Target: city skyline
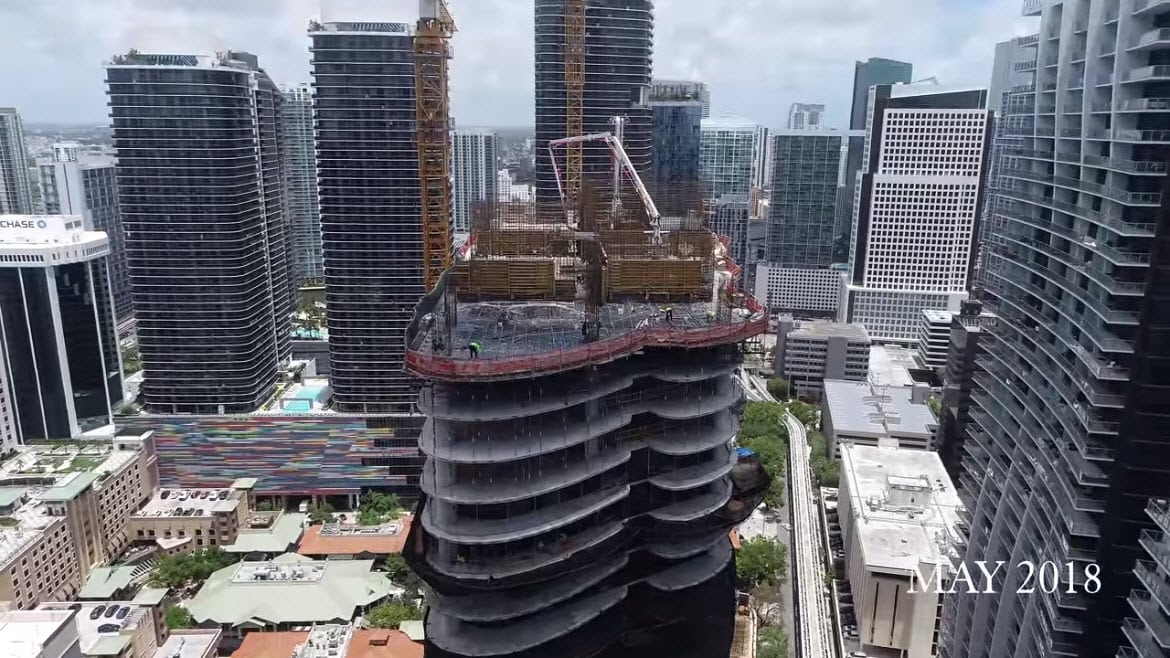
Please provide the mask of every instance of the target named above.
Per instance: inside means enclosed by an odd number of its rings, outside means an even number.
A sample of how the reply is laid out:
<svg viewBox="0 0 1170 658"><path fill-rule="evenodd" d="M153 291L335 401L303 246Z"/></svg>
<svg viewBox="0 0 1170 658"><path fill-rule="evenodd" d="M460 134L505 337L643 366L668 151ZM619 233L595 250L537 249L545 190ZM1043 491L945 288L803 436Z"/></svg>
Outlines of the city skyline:
<svg viewBox="0 0 1170 658"><path fill-rule="evenodd" d="M985 84L991 72L993 49L986 46L1021 33L1018 0L997 0L979 5L971 0L894 0L880 5L854 0L855 6L795 7L761 6L751 10L733 10L723 2L708 2L692 8L683 0L660 0L656 5L654 77L703 80L711 87L713 117L734 111L774 129L785 126L788 105L795 101L826 104L828 127L846 127L850 100L847 82L855 60L877 56L916 62L916 77L936 76L947 85ZM0 8L0 21L12 28L0 51L11 61L37 60L38 68L8 67L0 73L0 83L11 92L4 103L19 108L27 123L107 123L102 86L102 64L111 54L135 47L143 51L192 52L234 49L255 52L278 83L293 84L309 81L308 42L304 35L309 19L320 17L322 0L261 0L244 4L216 0L200 3L177 0L163 7L132 0L114 6L90 0L65 4L60 0ZM459 53L490 53L490 57L457 56L452 62L452 114L458 126L524 127L533 125L533 24L531 3L454 0L452 9L459 17L460 30L453 42ZM355 8L371 20L402 14L412 23L417 14L416 3L399 0L375 3L362 0L324 0L335 14L353 14ZM36 26L48 23L55 25L51 35Z"/></svg>

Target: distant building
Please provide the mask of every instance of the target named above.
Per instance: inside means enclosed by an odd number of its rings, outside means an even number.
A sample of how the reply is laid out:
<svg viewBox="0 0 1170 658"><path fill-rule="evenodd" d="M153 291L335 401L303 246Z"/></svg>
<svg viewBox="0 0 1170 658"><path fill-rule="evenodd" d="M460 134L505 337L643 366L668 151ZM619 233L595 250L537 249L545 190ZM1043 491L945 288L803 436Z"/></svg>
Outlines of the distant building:
<svg viewBox="0 0 1170 658"><path fill-rule="evenodd" d="M364 559L384 561L391 555L397 555L402 552L413 516L405 515L398 519L375 526L365 526L353 524L335 524L313 525L306 529L296 550L298 554L314 559Z"/></svg>
<svg viewBox="0 0 1170 658"><path fill-rule="evenodd" d="M846 444L841 449L840 483L836 508L841 531L846 573L852 593L861 654L872 656L899 655L908 658L933 658L938 655L938 627L943 597L940 592L954 577L952 562L959 557L961 501L937 454L928 451Z"/></svg>
<svg viewBox="0 0 1170 658"><path fill-rule="evenodd" d="M787 129L820 129L824 128L824 118L825 106L822 104L811 104L793 103L790 107L787 124Z"/></svg>
<svg viewBox="0 0 1170 658"><path fill-rule="evenodd" d="M33 214L37 209L34 205L32 182L29 175L29 162L26 149L22 120L14 107L0 107L0 214Z"/></svg>
<svg viewBox="0 0 1170 658"><path fill-rule="evenodd" d="M982 310L977 302L964 303L961 313L953 316L949 326L941 405L942 413L935 443L945 466L955 482L960 485L961 495L977 495L978 491L967 488L962 466L964 446L974 428L970 424L971 397L975 377L984 371L979 361L987 345L988 331L999 321L995 315ZM974 508L975 499L965 500L969 508ZM985 447L971 446L966 449L987 451ZM987 443L982 434L978 437L983 444Z"/></svg>
<svg viewBox="0 0 1170 658"><path fill-rule="evenodd" d="M220 547L233 543L240 529L248 526L250 506L250 487L212 489L161 489L155 492L149 501L131 515L127 522L127 532L134 541L144 544L155 543L161 554L173 555L207 549L213 546Z"/></svg>
<svg viewBox="0 0 1170 658"><path fill-rule="evenodd" d="M112 600L101 602L87 602L63 600L44 603L34 610L14 611L0 614L0 654L7 658L216 658L222 632L216 629L193 629L171 630L166 627L163 605L164 590L150 590L147 595L128 600Z"/></svg>
<svg viewBox="0 0 1170 658"><path fill-rule="evenodd" d="M935 309L924 309L921 314L918 336L918 350L920 359L926 367L938 370L946 367L948 354L948 349L951 332L952 320L956 314Z"/></svg>
<svg viewBox="0 0 1170 658"><path fill-rule="evenodd" d="M211 54L149 54L133 51L114 57L105 70L117 165L118 187L143 374L138 401L153 412L234 414L251 412L270 396L289 357L293 287L289 276L290 257L281 160L281 92L252 54L228 51Z"/></svg>
<svg viewBox="0 0 1170 658"><path fill-rule="evenodd" d="M866 152L869 158L861 175L851 234L849 269L843 276L837 320L863 323L875 340L913 344L917 338L922 309L957 311L967 295L973 269L978 223L985 192L986 158L993 118L987 109L985 89L947 90L926 83L913 85L880 85L874 88Z"/></svg>
<svg viewBox="0 0 1170 658"><path fill-rule="evenodd" d="M701 125L700 160L700 179L713 199L725 194L750 195L753 189L764 187L768 129L755 123L731 119L704 119Z"/></svg>
<svg viewBox="0 0 1170 658"><path fill-rule="evenodd" d="M730 254L740 270L741 287L746 290L754 289L755 268L750 265L753 261L750 249L749 219L749 200L745 195L727 194L714 199L713 215L710 221L710 228L717 235L727 238Z"/></svg>
<svg viewBox="0 0 1170 658"><path fill-rule="evenodd" d="M853 87L851 113L849 128L853 130L865 130L867 126L867 115L869 104L869 96L871 88L877 85L907 84L911 82L913 74L913 67L911 63L881 58L870 58L864 62L856 60Z"/></svg>
<svg viewBox="0 0 1170 658"><path fill-rule="evenodd" d="M708 86L704 82L658 79L654 79L651 84L650 95L652 99L672 98L699 102L702 110L701 118L710 118L711 97Z"/></svg>
<svg viewBox="0 0 1170 658"><path fill-rule="evenodd" d="M911 387L916 384L915 373L924 370L918 357L917 350L898 345L888 344L874 344L870 351L870 367L868 380L873 384L878 386Z"/></svg>
<svg viewBox="0 0 1170 658"><path fill-rule="evenodd" d="M453 182L453 230L462 233L471 232L476 205L483 202L495 202L498 195L498 138L494 131L487 129L456 129L454 133L452 166Z"/></svg>
<svg viewBox="0 0 1170 658"><path fill-rule="evenodd" d="M768 211L767 263L769 280L776 285L763 291L769 308L798 314L827 315L836 311L841 274L833 266L841 261L838 257L838 244L848 241L849 225L846 212L849 206L846 192L845 165L850 144L864 140L864 133L859 131L837 132L804 129L779 131L770 137L771 189Z"/></svg>
<svg viewBox="0 0 1170 658"><path fill-rule="evenodd" d="M701 124L704 113L702 102L691 94L671 86L656 85L652 86L650 104L653 110L654 128L654 164L651 191L661 213L668 216L681 215L688 207L686 195L690 193L699 193L700 175Z"/></svg>
<svg viewBox="0 0 1170 658"><path fill-rule="evenodd" d="M423 644L413 641L403 630L377 629L363 629L351 624L328 624L315 626L308 630L299 630L276 632L248 633L230 658L423 658L424 653ZM318 655L318 651L326 651L325 655Z"/></svg>
<svg viewBox="0 0 1170 658"><path fill-rule="evenodd" d="M313 91L310 85L303 83L297 85L282 87L283 101L282 121L283 158L285 173L285 185L292 247L294 278L297 285L322 280L324 273L321 240L320 211L318 195L312 102Z"/></svg>
<svg viewBox="0 0 1170 658"><path fill-rule="evenodd" d="M81 656L79 645L79 634L76 621L77 612L69 609L59 610L7 610L0 613L0 654L8 658L77 658Z"/></svg>
<svg viewBox="0 0 1170 658"><path fill-rule="evenodd" d="M84 432L113 423L113 411L123 404L122 366L108 266L109 243L105 233L85 230L81 216L0 216L0 299L0 331L5 359L2 365L12 398L20 435L23 440L79 437Z"/></svg>
<svg viewBox="0 0 1170 658"><path fill-rule="evenodd" d="M778 320L774 370L787 379L793 392L800 397L820 398L823 380L867 381L869 368L870 340L863 326L837 323L828 321L802 321L786 317Z"/></svg>
<svg viewBox="0 0 1170 658"><path fill-rule="evenodd" d="M88 156L82 153L80 144L73 142L62 142L54 145L54 156L52 161L38 164L45 209L48 214L79 215L83 217L86 230L105 232L111 248L107 260L117 319L120 323L132 317L133 310L127 266L125 236L117 197L116 162L112 157Z"/></svg>
<svg viewBox="0 0 1170 658"><path fill-rule="evenodd" d="M867 382L824 380L823 385L822 410L822 424L826 438L835 455L839 455L842 445L849 443L871 446L894 447L921 450L933 450L934 430L938 423L927 404L930 388L924 384L908 387L877 386Z"/></svg>

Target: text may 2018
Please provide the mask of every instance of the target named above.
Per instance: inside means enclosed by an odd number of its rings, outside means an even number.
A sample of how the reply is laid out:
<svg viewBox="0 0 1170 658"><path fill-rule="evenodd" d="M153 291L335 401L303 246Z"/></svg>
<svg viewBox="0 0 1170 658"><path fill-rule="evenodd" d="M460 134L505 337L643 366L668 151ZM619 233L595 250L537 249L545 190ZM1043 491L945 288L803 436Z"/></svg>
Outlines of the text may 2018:
<svg viewBox="0 0 1170 658"><path fill-rule="evenodd" d="M1000 592L1000 585L1008 578L1009 564L1004 561L974 561L969 563L960 563L944 582L941 570L933 567L925 576L918 565L914 568L908 593L966 594L996 594ZM1094 563L1080 564L1074 562L1060 563L1048 561L1037 563L1029 561L1015 563L1014 568L1022 572L1015 590L1017 594L1051 593L1060 592L1093 594L1100 590L1100 566Z"/></svg>

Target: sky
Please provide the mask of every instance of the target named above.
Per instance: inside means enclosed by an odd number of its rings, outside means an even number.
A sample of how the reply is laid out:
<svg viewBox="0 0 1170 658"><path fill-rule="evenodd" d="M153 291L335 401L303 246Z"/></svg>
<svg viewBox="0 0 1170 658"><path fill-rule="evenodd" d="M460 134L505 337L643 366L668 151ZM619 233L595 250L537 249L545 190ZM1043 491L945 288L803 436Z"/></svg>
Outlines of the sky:
<svg viewBox="0 0 1170 658"><path fill-rule="evenodd" d="M854 60L881 57L913 62L917 79L935 76L943 85L988 85L995 42L1036 31L1036 19L1020 17L1021 0L655 0L654 77L703 80L711 87L713 116L739 116L775 128L783 127L793 102L825 103L830 127L843 127L848 120ZM0 106L15 106L27 122L107 124L102 62L133 47L143 52L206 53L229 49L253 52L277 83L309 81L307 23L314 18L412 21L417 15L417 0L0 0ZM447 0L460 28L453 42L452 113L457 125L510 127L533 125L533 0Z"/></svg>

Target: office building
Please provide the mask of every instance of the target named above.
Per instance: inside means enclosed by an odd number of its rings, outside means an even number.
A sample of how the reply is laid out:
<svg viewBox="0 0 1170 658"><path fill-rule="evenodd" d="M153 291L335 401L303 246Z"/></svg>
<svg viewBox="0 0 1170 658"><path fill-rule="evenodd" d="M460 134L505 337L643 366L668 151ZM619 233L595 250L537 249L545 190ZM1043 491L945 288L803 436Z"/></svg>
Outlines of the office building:
<svg viewBox="0 0 1170 658"><path fill-rule="evenodd" d="M821 104L811 104L793 103L790 107L787 124L787 128L791 130L814 129L824 129L824 118L825 106Z"/></svg>
<svg viewBox="0 0 1170 658"><path fill-rule="evenodd" d="M652 98L675 98L683 100L698 101L701 105L702 111L701 118L710 118L711 95L708 87L704 82L660 79L654 79L651 83L650 94Z"/></svg>
<svg viewBox="0 0 1170 658"><path fill-rule="evenodd" d="M152 436L148 433L141 436L125 436L73 445L42 445L19 448L0 464L0 512L8 521L0 529L0 600L9 601L14 609L27 609L47 600L70 600L78 594L93 570L121 554L131 541L126 531L126 521L158 483Z"/></svg>
<svg viewBox="0 0 1170 658"><path fill-rule="evenodd" d="M870 58L864 62L856 60L854 74L851 113L849 128L853 130L866 130L870 91L873 86L911 83L914 68L910 63L882 58Z"/></svg>
<svg viewBox="0 0 1170 658"><path fill-rule="evenodd" d="M872 110L851 233L849 270L843 275L837 320L863 323L875 340L914 344L923 308L956 311L966 298L974 262L978 221L984 199L987 155L993 118L986 108L986 89L948 90L927 84L875 86L871 104Z"/></svg>
<svg viewBox="0 0 1170 658"><path fill-rule="evenodd" d="M927 367L937 371L946 368L952 321L957 314L933 309L925 309L921 312L917 340L917 346L921 362Z"/></svg>
<svg viewBox="0 0 1170 658"><path fill-rule="evenodd" d="M0 216L4 237L0 241L0 337L3 341L5 379L11 396L19 435L23 440L70 438L113 422L112 414L123 402L122 370L108 266L109 244L104 233L85 230L81 216L7 216Z"/></svg>
<svg viewBox="0 0 1170 658"><path fill-rule="evenodd" d="M938 422L926 403L931 393L929 386L922 384L901 387L881 385L868 381L826 380L822 384L822 423L824 434L831 450L839 457L842 445L850 443L861 445L923 450L933 450L934 430Z"/></svg>
<svg viewBox="0 0 1170 658"><path fill-rule="evenodd" d="M323 278L323 262L321 240L320 211L317 189L317 175L312 102L313 91L310 85L302 83L297 85L283 87L282 124L283 156L288 218L291 233L293 280L298 286L307 282L317 282Z"/></svg>
<svg viewBox="0 0 1170 658"><path fill-rule="evenodd" d="M653 179L648 184L661 213L666 216L679 216L688 206L688 195L701 194L699 164L702 116L704 111L702 102L692 90L669 85L661 85L656 82L652 87L650 103L652 109L654 130Z"/></svg>
<svg viewBox="0 0 1170 658"><path fill-rule="evenodd" d="M937 629L945 595L940 593L955 574L951 563L958 558L961 502L937 454L928 451L846 444L841 450L840 484L836 506L841 531L846 572L853 597L858 637L845 646L848 652L859 644L857 655L933 658L939 653Z"/></svg>
<svg viewBox="0 0 1170 658"><path fill-rule="evenodd" d="M863 326L819 320L803 321L787 316L777 322L774 370L788 381L794 394L799 397L820 398L823 380L868 381L871 342Z"/></svg>
<svg viewBox="0 0 1170 658"><path fill-rule="evenodd" d="M766 171L767 129L757 124L736 119L704 119L701 124L700 157L699 161L701 181L712 199L727 194L750 195L754 189L764 187L764 179Z"/></svg>
<svg viewBox="0 0 1170 658"><path fill-rule="evenodd" d="M838 258L839 244L848 243L850 227L845 213L848 205L845 171L849 146L864 140L864 131L831 132L822 130L780 130L770 137L771 193L768 208L767 266L769 279L776 282L775 291L767 290L767 305L773 309L795 313L820 315L835 312L841 271L833 266L843 261Z"/></svg>
<svg viewBox="0 0 1170 658"><path fill-rule="evenodd" d="M421 188L418 165L412 32L415 17L404 16L401 23L312 23L310 29L317 143L317 162L333 397L336 410L359 413L410 412L416 395L409 376L403 369L403 336L418 301L425 293L423 266L423 232L421 222ZM351 185L356 176L366 181L361 189ZM372 72L354 80L355 70Z"/></svg>
<svg viewBox="0 0 1170 658"><path fill-rule="evenodd" d="M650 95L654 21L653 0L585 0L584 79L581 97L582 134L612 132L611 118L618 116L625 117L623 144L628 157L645 182L651 180L654 141L652 112L648 103ZM566 0L535 0L535 118L536 158L536 200L543 208L558 215L563 214L550 153L546 147L549 141L566 137L567 88L564 62L567 25ZM613 174L612 154L603 143L582 145L584 178L596 181L607 181ZM558 153L560 171L565 172L564 149Z"/></svg>
<svg viewBox="0 0 1170 658"><path fill-rule="evenodd" d="M281 93L251 54L227 51L211 55L146 54L132 51L114 58L106 67L121 213L144 378L138 400L147 410L172 413L244 413L256 409L272 392L280 370L289 360L292 301L281 158Z"/></svg>
<svg viewBox="0 0 1170 658"><path fill-rule="evenodd" d="M485 202L495 202L498 196L498 139L494 131L487 129L456 129L454 133L452 169L454 181L453 200L453 231L460 233L469 233L473 227L474 213L478 204Z"/></svg>
<svg viewBox="0 0 1170 658"><path fill-rule="evenodd" d="M738 459L733 442L744 401L733 374L740 360L737 343L766 330L767 316L752 298L727 293L732 274L710 231L667 231L657 249L641 231L602 232L606 261L586 265L578 256L509 258L482 241L471 259L455 265L438 289L419 306L408 337L407 368L427 381L418 402L427 419L419 444L427 457L421 483L422 495L403 556L438 595L426 619L427 656L594 657L728 655L734 626L734 560L727 531L754 510L769 482L757 459ZM536 290L549 291L545 301L531 301ZM659 315L663 305L671 307L669 320ZM589 302L576 301L579 284ZM628 207L624 222L642 209Z"/></svg>
<svg viewBox="0 0 1170 658"><path fill-rule="evenodd" d="M0 614L0 654L10 658L77 658L82 655L79 648L79 635L75 620L76 611L66 609L49 611L19 610L6 610Z"/></svg>
<svg viewBox="0 0 1170 658"><path fill-rule="evenodd" d="M33 214L37 210L34 204L32 184L29 174L29 162L26 149L22 120L14 107L0 107L0 214Z"/></svg>
<svg viewBox="0 0 1170 658"><path fill-rule="evenodd" d="M874 344L870 351L870 370L868 380L876 386L911 387L916 384L916 374L926 374L919 359L917 350L894 344Z"/></svg>
<svg viewBox="0 0 1170 658"><path fill-rule="evenodd" d="M851 105L849 130L867 131L867 120L870 88L877 85L910 83L912 76L912 64L880 58L871 58L865 62L856 61ZM835 253L835 262L846 262L849 258L849 245L851 225L856 197L857 177L863 165L864 138L850 142L846 161L844 201L841 207L840 225L844 230L844 240L838 241Z"/></svg>
<svg viewBox="0 0 1170 658"><path fill-rule="evenodd" d="M976 376L983 372L981 364L982 349L987 345L984 339L997 320L996 315L983 311L979 302L966 302L959 313L953 316L950 323L941 404L941 415L935 443L945 466L953 481L960 484L960 493L969 509L974 509L975 503L973 495L977 493L965 489L966 478L962 477L962 447L967 438L970 427L971 394Z"/></svg>
<svg viewBox="0 0 1170 658"><path fill-rule="evenodd" d="M965 560L1046 560L1073 564L1074 582L1055 593L1018 594L1015 579L1006 580L996 595L958 596L948 602L949 655L975 658L1011 655L1160 656L1147 640L1165 629L1147 608L1135 610L1127 600L1142 581L1134 575L1136 561L1151 544L1141 534L1156 527L1144 510L1149 499L1169 496L1165 377L1169 349L1161 338L1167 331L1166 251L1160 247L1167 234L1165 183L1170 144L1164 63L1170 44L1161 36L1170 14L1167 3L1079 0L1065 3L1025 3L1025 15L1040 16L1038 38L1018 65L1031 71L1031 83L1008 91L1006 102L1033 108L1019 129L1024 146L1004 153L998 222L990 233L984 305L999 317L986 348L986 375L972 393L972 429L963 460L978 493ZM1085 568L1097 569L1097 587L1086 588ZM1016 619L1033 620L1015 629Z"/></svg>
<svg viewBox="0 0 1170 658"><path fill-rule="evenodd" d="M39 163L39 172L46 213L53 215L80 215L87 230L105 232L109 241L110 253L107 259L117 320L121 323L133 316L130 282L126 261L124 232L118 202L114 158L85 155L77 142L55 143L53 161Z"/></svg>
<svg viewBox="0 0 1170 658"><path fill-rule="evenodd" d="M712 208L713 212L710 218L710 228L716 235L726 239L726 243L732 259L736 264L735 273L740 287L745 290L754 290L755 267L751 264L754 260L750 247L750 224L753 223L749 216L749 198L745 195L727 194L713 199Z"/></svg>
<svg viewBox="0 0 1170 658"><path fill-rule="evenodd" d="M178 554L204 550L214 546L223 547L235 542L241 528L246 528L252 519L248 516L251 511L249 480L238 480L231 488L215 489L158 489L143 506L132 513L127 521L127 533L135 542L156 544L161 554ZM271 525L273 520L264 516L266 525Z"/></svg>

